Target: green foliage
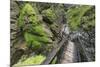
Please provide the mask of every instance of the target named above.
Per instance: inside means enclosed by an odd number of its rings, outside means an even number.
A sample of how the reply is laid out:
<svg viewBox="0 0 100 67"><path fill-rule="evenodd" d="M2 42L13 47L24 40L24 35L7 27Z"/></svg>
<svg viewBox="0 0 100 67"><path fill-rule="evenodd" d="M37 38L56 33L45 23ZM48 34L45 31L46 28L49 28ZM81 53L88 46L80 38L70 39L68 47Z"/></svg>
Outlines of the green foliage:
<svg viewBox="0 0 100 67"><path fill-rule="evenodd" d="M26 3L20 12L20 15L18 19L18 26L21 30L22 28L22 32L26 42L27 42L27 46L33 48L33 49L37 49L41 47L41 45L46 44L49 42L49 38L46 32L45 32L41 23L38 19L37 12L36 13L36 8L35 8L30 5L32 4Z"/></svg>
<svg viewBox="0 0 100 67"><path fill-rule="evenodd" d="M35 48L40 48L41 46L41 44L45 44L49 42L49 39L48 38L44 36L45 37L41 37L34 35L33 35L30 33L25 32L25 36L24 34L25 39L28 44L26 45L30 46L31 44L31 47L37 49Z"/></svg>
<svg viewBox="0 0 100 67"><path fill-rule="evenodd" d="M30 57L23 61L20 61L16 64L14 66L27 65L33 65L34 64L35 65L40 64L47 58L43 55L38 55Z"/></svg>
<svg viewBox="0 0 100 67"><path fill-rule="evenodd" d="M34 20L33 23L35 24L37 21L36 13L34 9L31 5L27 3L27 4L24 5L24 6L20 12L20 17L19 15L18 23L19 27L20 27L24 26L25 22L25 16L27 16L31 15L29 20L31 21ZM32 17L33 17L33 18L32 19Z"/></svg>
<svg viewBox="0 0 100 67"><path fill-rule="evenodd" d="M53 9L54 8L50 8L45 10L41 13L48 18L51 22L54 22L56 18L56 15Z"/></svg>
<svg viewBox="0 0 100 67"><path fill-rule="evenodd" d="M28 43L27 46L30 47L31 45L31 48L35 48L36 49L41 47L41 44L36 40L34 38L32 34L26 32L24 36L27 43ZM33 46L33 44L34 44L34 45Z"/></svg>
<svg viewBox="0 0 100 67"><path fill-rule="evenodd" d="M95 7L93 7L85 13L81 20L82 24L81 27L82 25L83 29L88 30L92 28L90 27L95 27Z"/></svg>
<svg viewBox="0 0 100 67"><path fill-rule="evenodd" d="M81 19L86 12L92 7L87 5L83 5L81 6L76 6L68 9L70 10L67 11L67 15L69 26L70 26L72 30L77 30L79 25L81 24Z"/></svg>
<svg viewBox="0 0 100 67"><path fill-rule="evenodd" d="M43 31L43 29L42 25L38 25L34 27L34 32L39 33L41 34L39 35L46 36L48 35Z"/></svg>

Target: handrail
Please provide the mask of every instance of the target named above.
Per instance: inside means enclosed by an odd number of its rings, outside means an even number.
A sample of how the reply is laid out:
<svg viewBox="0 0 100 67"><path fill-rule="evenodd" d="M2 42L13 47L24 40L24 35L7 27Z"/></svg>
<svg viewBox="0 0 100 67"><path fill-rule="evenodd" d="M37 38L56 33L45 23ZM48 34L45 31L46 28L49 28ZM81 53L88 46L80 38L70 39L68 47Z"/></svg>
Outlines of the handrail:
<svg viewBox="0 0 100 67"><path fill-rule="evenodd" d="M60 43L58 43L57 47L52 49L52 51L48 54L47 59L42 62L41 65L50 64L51 62L59 51L60 49L66 41L66 39L64 37ZM57 44L57 43L56 42L56 44Z"/></svg>

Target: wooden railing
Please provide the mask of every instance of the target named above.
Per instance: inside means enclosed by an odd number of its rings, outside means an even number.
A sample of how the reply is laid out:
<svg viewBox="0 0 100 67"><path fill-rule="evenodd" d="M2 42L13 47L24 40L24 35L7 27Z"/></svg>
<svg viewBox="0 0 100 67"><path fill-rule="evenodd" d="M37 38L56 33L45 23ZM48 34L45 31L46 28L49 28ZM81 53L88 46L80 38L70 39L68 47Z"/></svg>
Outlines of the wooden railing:
<svg viewBox="0 0 100 67"><path fill-rule="evenodd" d="M66 37L64 38L60 41L59 41L54 44L57 44L57 47L55 47L50 51L52 52L48 53L47 58L40 64L43 65L50 64L57 55L59 51L64 44L66 41L67 43L67 38Z"/></svg>

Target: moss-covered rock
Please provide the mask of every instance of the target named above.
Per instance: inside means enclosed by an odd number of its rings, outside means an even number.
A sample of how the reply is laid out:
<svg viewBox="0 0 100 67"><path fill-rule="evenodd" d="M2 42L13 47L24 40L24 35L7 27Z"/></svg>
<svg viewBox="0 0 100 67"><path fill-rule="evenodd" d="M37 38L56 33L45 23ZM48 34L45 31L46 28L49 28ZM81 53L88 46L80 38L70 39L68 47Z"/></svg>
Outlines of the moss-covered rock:
<svg viewBox="0 0 100 67"><path fill-rule="evenodd" d="M44 9L42 13L47 23L53 24L51 23L55 22L56 18L57 18L55 12L52 7L50 8L49 8L45 10Z"/></svg>
<svg viewBox="0 0 100 67"><path fill-rule="evenodd" d="M33 48L31 49L36 49L40 48L43 44L47 44L50 40L50 39L47 34L43 28L42 23L39 21L37 12L36 11L36 7L32 7L32 5L28 3L26 3L23 7L21 11L20 10L20 15L18 19L18 27L22 30L20 31L24 34L21 35L23 35L26 42L27 42L27 46Z"/></svg>

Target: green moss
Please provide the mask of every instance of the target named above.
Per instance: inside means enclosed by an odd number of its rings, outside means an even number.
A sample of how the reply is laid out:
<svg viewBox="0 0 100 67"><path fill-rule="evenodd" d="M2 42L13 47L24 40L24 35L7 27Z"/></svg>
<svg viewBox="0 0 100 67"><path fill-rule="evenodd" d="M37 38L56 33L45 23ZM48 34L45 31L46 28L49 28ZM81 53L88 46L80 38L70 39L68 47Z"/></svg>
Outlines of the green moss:
<svg viewBox="0 0 100 67"><path fill-rule="evenodd" d="M37 49L41 47L43 43L44 44L47 44L48 43L50 38L48 36L46 32L45 32L41 22L40 22L38 18L38 14L36 13L39 13L35 11L37 11L36 7L32 7L31 4L27 3L23 6L23 7L21 11L20 10L20 15L18 19L18 26L22 31L24 38L27 43L27 46L33 48L33 49Z"/></svg>
<svg viewBox="0 0 100 67"><path fill-rule="evenodd" d="M25 36L24 34L25 39L28 44L26 45L30 46L31 44L33 49L35 47L36 48L40 48L42 44L45 44L49 42L49 39L46 37L41 37L33 35L30 33L25 32Z"/></svg>
<svg viewBox="0 0 100 67"><path fill-rule="evenodd" d="M53 9L51 8L45 10L41 13L48 18L51 22L54 22L56 18L56 15Z"/></svg>
<svg viewBox="0 0 100 67"><path fill-rule="evenodd" d="M29 47L32 46L30 47L36 49L41 47L41 43L39 42L35 39L34 38L32 34L26 32L24 36L27 43L27 46Z"/></svg>
<svg viewBox="0 0 100 67"><path fill-rule="evenodd" d="M21 61L14 65L15 66L28 65L35 65L40 64L47 58L45 56L41 55L38 55L30 57L23 61Z"/></svg>
<svg viewBox="0 0 100 67"><path fill-rule="evenodd" d="M34 19L35 22L37 18L36 15L36 13L33 7L28 3L26 5L25 3L25 7L24 5L21 11L20 10L20 15L18 20L18 24L20 28L21 27L25 24L25 16L27 16L32 15L29 17L33 19L31 20L30 18L30 22L31 21ZM33 14L34 16L32 16ZM33 18L31 17L35 17Z"/></svg>
<svg viewBox="0 0 100 67"><path fill-rule="evenodd" d="M34 27L34 32L39 33L41 34L39 35L47 36L47 35L43 30L43 29L42 25L38 25Z"/></svg>
<svg viewBox="0 0 100 67"><path fill-rule="evenodd" d="M83 5L84 6L79 6L71 8L69 8L68 12L67 10L67 15L69 26L70 26L72 30L77 30L79 25L81 24L81 19L86 12L91 8L91 6Z"/></svg>

